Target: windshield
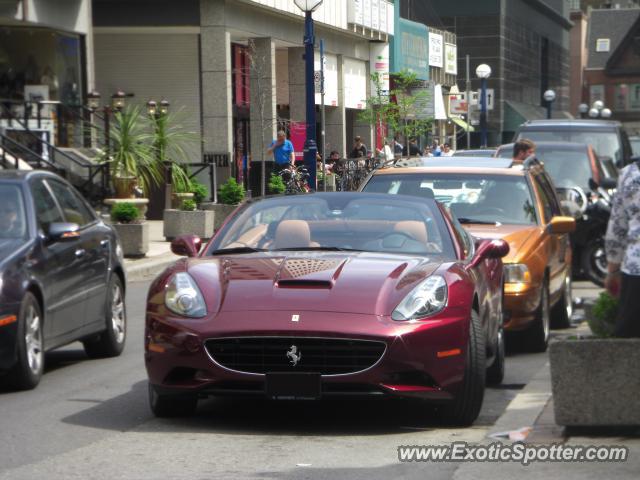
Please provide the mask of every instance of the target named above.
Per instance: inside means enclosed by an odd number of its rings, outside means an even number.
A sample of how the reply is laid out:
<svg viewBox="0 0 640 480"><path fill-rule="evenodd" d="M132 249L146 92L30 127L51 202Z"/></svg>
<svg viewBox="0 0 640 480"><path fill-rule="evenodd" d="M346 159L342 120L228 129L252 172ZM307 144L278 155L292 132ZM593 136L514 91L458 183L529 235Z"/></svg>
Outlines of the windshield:
<svg viewBox="0 0 640 480"><path fill-rule="evenodd" d="M554 142L566 142L581 143L587 145L591 145L599 156L607 156L611 158L616 162L622 161L622 155L620 139L615 131L599 131L595 129L581 130L563 130L559 129L551 130L536 130L527 128L519 134L519 139L526 138L536 142L541 142L545 141Z"/></svg>
<svg viewBox="0 0 640 480"><path fill-rule="evenodd" d="M228 223L207 252L208 256L226 253L250 253L256 251L324 250L377 252L442 256L448 259L455 258L452 241L440 212L435 203L412 202L408 199L391 199L380 196L365 196L357 194L330 194L321 196L287 197L268 199L249 204Z"/></svg>
<svg viewBox="0 0 640 480"><path fill-rule="evenodd" d="M27 223L23 199L20 188L16 185L4 184L0 184L0 238L20 239L26 237L27 229Z"/></svg>
<svg viewBox="0 0 640 480"><path fill-rule="evenodd" d="M630 139L629 138L632 150L634 156L636 156L640 155L640 137L632 137Z"/></svg>
<svg viewBox="0 0 640 480"><path fill-rule="evenodd" d="M508 175L494 175L427 173L415 173L417 174L379 175L373 176L363 190L369 192L413 195L427 198L431 196L448 207L461 223L479 223L502 224L535 225L537 221L535 203L524 177Z"/></svg>

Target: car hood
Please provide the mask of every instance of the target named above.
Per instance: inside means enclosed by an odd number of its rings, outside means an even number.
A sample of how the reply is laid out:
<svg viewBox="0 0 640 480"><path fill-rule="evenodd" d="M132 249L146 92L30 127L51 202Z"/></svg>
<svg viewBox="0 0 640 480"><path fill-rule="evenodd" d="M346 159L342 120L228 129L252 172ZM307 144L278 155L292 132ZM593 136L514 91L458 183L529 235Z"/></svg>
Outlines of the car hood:
<svg viewBox="0 0 640 480"><path fill-rule="evenodd" d="M217 312L294 310L390 315L395 308L417 283L433 273L442 263L442 259L368 253L340 254L321 252L298 252L281 255L255 254L230 257L192 259L187 264L187 271L196 281L206 299L208 310Z"/></svg>
<svg viewBox="0 0 640 480"><path fill-rule="evenodd" d="M536 244L543 231L539 226L505 225L479 225L473 224L464 226L474 237L485 239L502 239L508 243L510 248L508 255L503 258L503 263L517 263L521 261Z"/></svg>

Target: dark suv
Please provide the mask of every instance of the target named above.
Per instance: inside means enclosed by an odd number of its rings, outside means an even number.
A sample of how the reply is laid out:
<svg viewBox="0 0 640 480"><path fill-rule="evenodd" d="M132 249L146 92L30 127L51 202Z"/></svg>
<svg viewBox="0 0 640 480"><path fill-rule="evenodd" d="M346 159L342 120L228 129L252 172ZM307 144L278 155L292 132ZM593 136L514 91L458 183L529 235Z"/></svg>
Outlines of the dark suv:
<svg viewBox="0 0 640 480"><path fill-rule="evenodd" d="M591 145L599 157L611 157L616 166L621 168L632 162L632 149L627 135L621 123L616 121L602 120L582 120L578 119L572 120L557 120L534 120L528 121L521 125L516 133L514 141L524 138L537 142L566 142L581 143Z"/></svg>

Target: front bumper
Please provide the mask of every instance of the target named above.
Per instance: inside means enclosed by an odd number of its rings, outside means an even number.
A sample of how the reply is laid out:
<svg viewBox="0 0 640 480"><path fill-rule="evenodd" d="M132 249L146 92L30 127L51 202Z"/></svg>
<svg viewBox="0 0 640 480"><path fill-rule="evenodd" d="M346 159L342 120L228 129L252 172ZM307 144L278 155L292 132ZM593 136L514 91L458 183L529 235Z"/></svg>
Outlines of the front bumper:
<svg viewBox="0 0 640 480"><path fill-rule="evenodd" d="M265 375L232 370L215 361L205 347L205 342L210 339L245 337L310 338L365 340L383 342L387 348L377 362L366 369L352 373L321 375L322 396L352 395L414 397L439 402L450 400L457 394L463 380L469 325L469 312L437 316L428 321L410 322L396 322L388 318L368 315L318 312L296 312L300 319L298 323L292 324L292 312L229 312L220 314L213 319L187 320L148 312L145 336L145 361L150 383L162 394L196 393L203 395L229 395L238 396L265 395ZM249 316L262 316L269 329L240 328L244 324L255 323L255 318L249 320ZM304 351L303 358L297 371L304 372Z"/></svg>
<svg viewBox="0 0 640 480"><path fill-rule="evenodd" d="M505 284L504 307L505 322L504 327L506 331L517 331L527 329L535 319L536 311L539 307L542 290L541 286L529 284Z"/></svg>

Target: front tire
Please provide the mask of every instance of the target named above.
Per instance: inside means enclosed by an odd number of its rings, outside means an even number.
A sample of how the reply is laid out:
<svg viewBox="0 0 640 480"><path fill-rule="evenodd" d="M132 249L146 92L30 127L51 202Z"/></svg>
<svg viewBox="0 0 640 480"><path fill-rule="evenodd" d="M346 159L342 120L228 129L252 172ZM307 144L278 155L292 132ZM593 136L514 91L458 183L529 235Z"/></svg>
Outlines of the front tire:
<svg viewBox="0 0 640 480"><path fill-rule="evenodd" d="M603 238L599 237L588 242L583 248L581 254L581 267L585 276L591 281L600 287L604 287L604 282L607 272L607 261Z"/></svg>
<svg viewBox="0 0 640 480"><path fill-rule="evenodd" d="M487 374L486 383L492 385L497 385L501 384L504 378L505 368L505 337L503 329L500 327L496 341L497 341L496 350L494 361L491 366L487 370Z"/></svg>
<svg viewBox="0 0 640 480"><path fill-rule="evenodd" d="M539 307L536 312L534 321L532 325L527 331L523 332L525 345L528 351L537 353L546 352L550 334L550 319L549 290L546 280L543 286Z"/></svg>
<svg viewBox="0 0 640 480"><path fill-rule="evenodd" d="M32 293L27 292L22 300L18 317L17 334L17 361L5 378L6 384L11 388L19 390L27 390L35 388L41 380L44 367L44 352L43 319L39 302Z"/></svg>
<svg viewBox="0 0 640 480"><path fill-rule="evenodd" d="M183 416L189 416L195 413L197 406L198 398L194 395L163 395L158 393L153 385L149 382L148 387L148 396L150 409L155 416L161 418L165 418Z"/></svg>
<svg viewBox="0 0 640 480"><path fill-rule="evenodd" d="M572 281L570 272L567 272L564 283L562 296L558 302L553 308L551 314L551 326L554 328L563 329L571 327L571 319L573 312Z"/></svg>
<svg viewBox="0 0 640 480"><path fill-rule="evenodd" d="M447 421L454 425L469 426L477 419L483 402L486 378L486 359L485 340L482 330L479 315L476 311L472 309L469 336L469 341L466 356L463 385L454 400L443 408L443 413Z"/></svg>
<svg viewBox="0 0 640 480"><path fill-rule="evenodd" d="M85 340L83 343L86 354L91 358L103 358L119 356L122 352L124 348L126 339L126 330L127 322L124 289L121 280L116 274L112 274L109 286L105 308L106 328L97 339Z"/></svg>

